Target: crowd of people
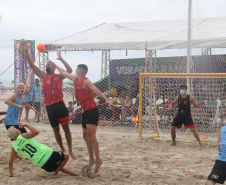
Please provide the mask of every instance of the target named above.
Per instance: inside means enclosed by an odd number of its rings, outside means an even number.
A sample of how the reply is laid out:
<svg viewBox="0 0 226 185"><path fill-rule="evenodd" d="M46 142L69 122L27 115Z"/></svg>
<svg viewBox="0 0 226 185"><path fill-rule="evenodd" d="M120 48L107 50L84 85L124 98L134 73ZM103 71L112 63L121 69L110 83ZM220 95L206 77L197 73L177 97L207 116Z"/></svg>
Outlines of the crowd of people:
<svg viewBox="0 0 226 185"><path fill-rule="evenodd" d="M110 100L116 107L110 107L105 104L101 99L97 101L100 111L100 116L103 120L107 120L125 122L131 122L133 117L138 117L139 99L139 88L138 79L133 86L133 87L124 90L120 92L117 88L116 90L116 94L112 95L113 94L109 94ZM144 97L142 98L143 114L145 114L145 99Z"/></svg>

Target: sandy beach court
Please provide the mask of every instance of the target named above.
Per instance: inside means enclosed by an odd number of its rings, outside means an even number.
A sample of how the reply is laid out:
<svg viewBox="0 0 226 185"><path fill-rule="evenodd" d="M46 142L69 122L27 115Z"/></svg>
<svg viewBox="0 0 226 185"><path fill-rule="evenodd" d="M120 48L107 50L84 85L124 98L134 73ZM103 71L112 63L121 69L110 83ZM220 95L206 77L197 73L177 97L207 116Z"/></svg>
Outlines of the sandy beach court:
<svg viewBox="0 0 226 185"><path fill-rule="evenodd" d="M14 166L14 171L15 177L11 178L9 176L8 163L10 151L13 144L7 136L7 132L5 127L2 123L0 126L0 137L1 141L0 150L0 175L1 173L0 185L10 184L41 185L41 184L50 185L57 184L66 185L71 184L84 185L128 185L126 184L142 185L200 185L205 183L206 179L211 170L217 156L218 156L217 141L203 141L204 148L200 148L198 142L193 139L178 139L176 148L169 146L171 142L171 137L164 137L148 139L144 138L140 139L137 133L133 133L133 127L123 128L119 126L111 128L107 128L103 126L98 126L97 137L100 147L100 156L104 162L98 174L93 174L94 168L90 172L86 173L86 166L88 163L88 152L82 134L82 129L81 125L70 124L73 140L73 150L77 157L76 160L69 159L66 167L77 172L82 172L84 176L78 177L71 176L60 172L57 176L53 176L52 173L48 173L32 164L30 160L24 159L15 161ZM34 112L30 111L30 124L34 126L40 131L39 135L35 137L36 140L48 146L57 151L61 150L60 149L54 137L51 126L48 124L34 123ZM0 111L6 111L8 106L4 104L5 98L9 97L9 94L0 94ZM72 95L66 94L64 98L66 105L72 99ZM67 147L66 141L63 130L61 129L64 145ZM128 129L127 134L123 133L116 133L122 129ZM24 112L21 119L25 124L24 117Z"/></svg>
<svg viewBox="0 0 226 185"><path fill-rule="evenodd" d="M98 127L97 137L100 145L100 154L104 162L98 174L94 174L93 171L85 173L86 164L88 164L88 153L82 135L81 125L74 125L70 124L73 140L73 147L74 151L77 156L76 160L69 159L69 163L65 166L68 168L78 172L82 172L84 176L78 177L67 175L61 172L57 176L53 176L52 173L48 173L32 164L30 160L24 159L15 161L14 166L14 171L15 177L9 178L8 163L9 155L12 143L6 136L6 130L4 125L0 125L0 136L1 140L0 151L0 164L1 166L0 171L1 175L0 184L30 184L35 185L46 184L44 185L61 184L98 185L113 184L117 185L126 184L140 184L163 185L197 185L204 184L206 177L210 172L217 156L217 141L204 141L204 148L200 148L197 141L193 140L185 140L179 139L176 147L169 146L171 141L170 138L165 138L141 139L134 135L112 134L102 133L103 127ZM56 142L51 128L49 124L33 124L41 133L34 138L38 141L56 150L60 150ZM67 146L63 131L62 133L65 146Z"/></svg>

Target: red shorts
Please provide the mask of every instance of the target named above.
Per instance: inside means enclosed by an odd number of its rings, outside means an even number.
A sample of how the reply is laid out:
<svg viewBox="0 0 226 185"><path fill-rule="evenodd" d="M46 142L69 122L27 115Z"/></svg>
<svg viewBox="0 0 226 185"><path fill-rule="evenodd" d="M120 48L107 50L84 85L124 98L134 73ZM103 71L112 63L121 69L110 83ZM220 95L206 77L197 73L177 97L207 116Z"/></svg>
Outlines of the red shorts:
<svg viewBox="0 0 226 185"><path fill-rule="evenodd" d="M69 117L64 117L66 118L59 118L59 121L62 126L68 124L69 122Z"/></svg>
<svg viewBox="0 0 226 185"><path fill-rule="evenodd" d="M191 117L189 118L182 118L176 117L173 122L172 125L173 126L180 128L182 127L182 124L184 124L186 129L189 128L194 128L194 123Z"/></svg>

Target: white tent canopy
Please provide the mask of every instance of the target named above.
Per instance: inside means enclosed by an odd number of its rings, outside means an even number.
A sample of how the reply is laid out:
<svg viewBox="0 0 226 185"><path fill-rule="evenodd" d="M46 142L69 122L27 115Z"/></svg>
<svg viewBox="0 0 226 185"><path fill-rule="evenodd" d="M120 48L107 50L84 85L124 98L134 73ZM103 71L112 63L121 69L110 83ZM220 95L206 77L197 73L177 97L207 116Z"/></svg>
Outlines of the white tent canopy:
<svg viewBox="0 0 226 185"><path fill-rule="evenodd" d="M59 40L52 43L53 45L58 46L72 48L76 48L92 50L102 50L106 49L113 50L133 50L156 49L178 49L187 48L187 44L188 20L167 20L165 21L135 22L125 23L105 23L98 26L65 38ZM226 48L226 17L213 17L215 18L192 19L192 48Z"/></svg>

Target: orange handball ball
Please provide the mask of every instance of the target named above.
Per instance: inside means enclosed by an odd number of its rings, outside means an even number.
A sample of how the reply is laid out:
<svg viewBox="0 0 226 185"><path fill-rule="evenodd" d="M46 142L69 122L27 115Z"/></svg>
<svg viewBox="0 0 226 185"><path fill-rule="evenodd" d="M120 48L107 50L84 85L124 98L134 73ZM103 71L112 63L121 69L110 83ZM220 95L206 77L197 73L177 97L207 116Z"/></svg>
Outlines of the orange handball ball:
<svg viewBox="0 0 226 185"><path fill-rule="evenodd" d="M37 50L40 52L43 52L45 49L45 45L41 43L40 42L37 46Z"/></svg>
<svg viewBox="0 0 226 185"><path fill-rule="evenodd" d="M207 136L203 136L202 139L205 140L207 139Z"/></svg>

